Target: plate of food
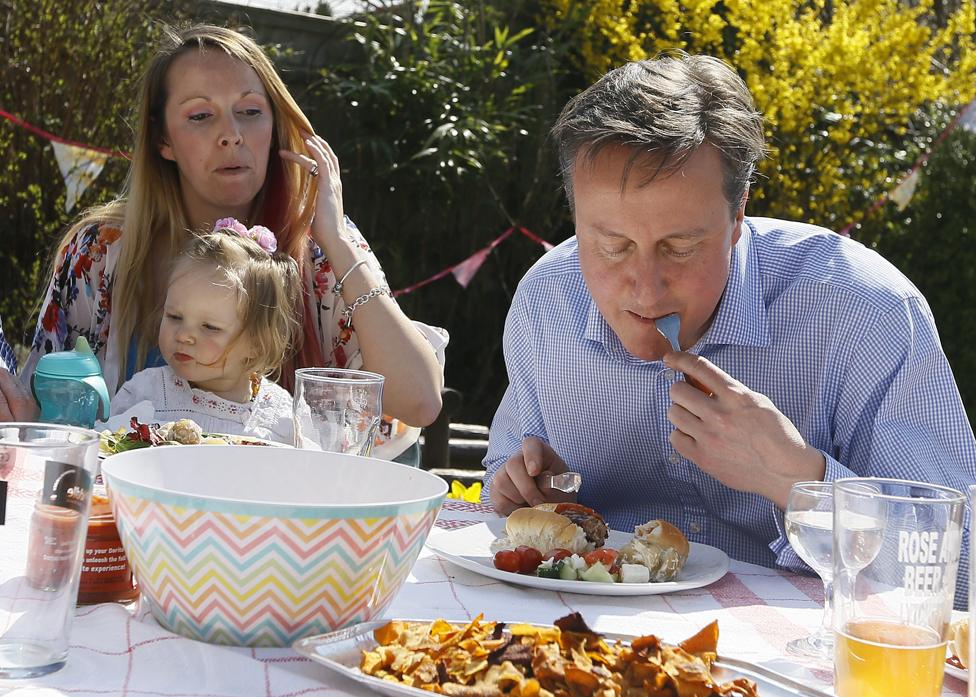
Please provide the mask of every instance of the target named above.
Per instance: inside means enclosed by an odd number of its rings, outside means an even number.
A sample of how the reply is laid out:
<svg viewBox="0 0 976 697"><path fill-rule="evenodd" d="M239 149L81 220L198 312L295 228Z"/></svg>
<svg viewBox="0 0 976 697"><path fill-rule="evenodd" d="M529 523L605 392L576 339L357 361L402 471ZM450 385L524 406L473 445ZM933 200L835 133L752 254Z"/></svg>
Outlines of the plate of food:
<svg viewBox="0 0 976 697"><path fill-rule="evenodd" d="M723 577L729 569L729 558L724 552L712 546L689 542L681 531L666 521L654 520L639 526L631 533L608 529L598 513L578 504L544 504L538 507L518 509L508 517L449 531L433 531L426 542L427 547L448 561L471 571L513 584L542 589L585 594L626 596L660 594L707 586Z"/></svg>
<svg viewBox="0 0 976 697"><path fill-rule="evenodd" d="M968 649L969 623L968 617L951 623L949 639L947 646L947 655L945 669L945 673L968 683L968 671L962 657Z"/></svg>
<svg viewBox="0 0 976 697"><path fill-rule="evenodd" d="M120 428L114 432L107 429L100 432L99 457L105 457L130 450L148 447L172 445L245 445L279 447L291 447L284 444L249 436L212 433L207 433L190 418L162 424L153 423L149 424L140 423L137 417L132 417L128 428Z"/></svg>
<svg viewBox="0 0 976 697"><path fill-rule="evenodd" d="M298 653L377 692L395 697L420 697L434 693L463 695L518 694L644 694L647 680L661 687L660 694L707 694L719 697L827 697L824 693L750 663L717 656L718 624L714 622L678 645L668 645L652 635L623 640L600 635L590 630L577 612L546 625L484 621L480 615L470 622L402 620L374 621L298 641L292 646Z"/></svg>

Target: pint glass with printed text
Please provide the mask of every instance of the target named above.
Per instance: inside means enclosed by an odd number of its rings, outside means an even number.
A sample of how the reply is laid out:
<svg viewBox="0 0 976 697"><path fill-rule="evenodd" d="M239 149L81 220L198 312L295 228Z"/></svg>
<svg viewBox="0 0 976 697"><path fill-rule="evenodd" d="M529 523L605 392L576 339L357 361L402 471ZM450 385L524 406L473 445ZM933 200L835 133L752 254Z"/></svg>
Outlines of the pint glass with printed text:
<svg viewBox="0 0 976 697"><path fill-rule="evenodd" d="M886 479L865 478L839 480L834 484L835 662L835 694L840 697L937 697L941 692L948 634L960 554L964 500L963 493L952 489L923 483Z"/></svg>

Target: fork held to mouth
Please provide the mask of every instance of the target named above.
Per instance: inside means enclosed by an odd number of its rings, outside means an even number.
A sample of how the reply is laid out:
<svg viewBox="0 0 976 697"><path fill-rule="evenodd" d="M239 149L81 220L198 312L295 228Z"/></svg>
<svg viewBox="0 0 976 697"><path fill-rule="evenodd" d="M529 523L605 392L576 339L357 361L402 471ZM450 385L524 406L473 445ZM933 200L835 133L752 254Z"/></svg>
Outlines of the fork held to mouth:
<svg viewBox="0 0 976 697"><path fill-rule="evenodd" d="M668 340L671 345L673 350L677 352L681 350L679 341L680 323L680 318L678 313L672 313L655 320L655 325L658 331ZM684 378L687 383L709 396L712 395L711 391L707 388L697 379L685 373Z"/></svg>
<svg viewBox="0 0 976 697"><path fill-rule="evenodd" d="M659 318L655 320L655 327L670 343L673 350L677 352L681 350L679 342L680 320L678 313L673 313Z"/></svg>

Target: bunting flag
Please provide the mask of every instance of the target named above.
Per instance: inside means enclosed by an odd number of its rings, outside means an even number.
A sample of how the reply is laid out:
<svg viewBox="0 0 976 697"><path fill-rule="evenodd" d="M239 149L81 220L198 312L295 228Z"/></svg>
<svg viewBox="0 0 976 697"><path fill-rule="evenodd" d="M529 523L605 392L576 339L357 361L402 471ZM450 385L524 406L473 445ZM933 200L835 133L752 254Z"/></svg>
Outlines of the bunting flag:
<svg viewBox="0 0 976 697"><path fill-rule="evenodd" d="M131 159L128 153L92 146L62 138L37 127L0 108L0 117L50 141L67 189L65 205L67 212L74 207L80 197L99 175L109 157ZM955 128L976 132L976 98L962 109L926 151L917 160L909 171L893 188L878 199L857 219L837 232L848 237L853 227L891 200L901 211L908 207L921 178L921 170L932 154ZM408 294L451 274L462 288L467 288L494 248L514 233L518 232L540 245L547 251L553 248L552 244L524 227L513 225L487 245L463 260L442 270L430 277L394 292L394 296Z"/></svg>
<svg viewBox="0 0 976 697"><path fill-rule="evenodd" d="M902 178L894 188L877 199L861 216L837 232L844 236L849 236L851 231L863 220L871 215L889 201L894 202L900 212L910 203L921 177L921 170L935 151L956 128L976 132L976 99L973 99L967 106L963 107L927 150L919 156L906 176Z"/></svg>
<svg viewBox="0 0 976 697"><path fill-rule="evenodd" d="M890 192L889 197L896 205L899 211L903 211L908 205L913 196L918 183L920 179L920 169L913 169L909 175L905 178Z"/></svg>
<svg viewBox="0 0 976 697"><path fill-rule="evenodd" d="M974 99L963 111L960 115L958 122L958 126L964 130L972 132L976 132L976 99Z"/></svg>
<svg viewBox="0 0 976 697"><path fill-rule="evenodd" d="M63 138L31 124L0 108L0 116L37 136L47 139L51 144L66 187L65 211L70 212L75 205L78 199L100 174L109 157L129 159L129 154L122 152L93 146Z"/></svg>
<svg viewBox="0 0 976 697"><path fill-rule="evenodd" d="M480 268L491 252L491 248L485 248L480 250L462 262L453 267L452 273L456 280L463 288L467 288L470 281Z"/></svg>
<svg viewBox="0 0 976 697"><path fill-rule="evenodd" d="M70 144L52 140L51 144L67 189L65 201L65 212L70 212L75 205L78 199L95 180L101 172L108 158L104 153Z"/></svg>
<svg viewBox="0 0 976 697"><path fill-rule="evenodd" d="M486 246L460 262L444 269L430 277L424 280L402 289L394 291L394 296L400 296L414 291L450 274L454 276L457 282L465 289L474 275L478 271L492 250L516 231L514 226L506 230ZM519 231L538 240L540 239L523 228L519 228Z"/></svg>

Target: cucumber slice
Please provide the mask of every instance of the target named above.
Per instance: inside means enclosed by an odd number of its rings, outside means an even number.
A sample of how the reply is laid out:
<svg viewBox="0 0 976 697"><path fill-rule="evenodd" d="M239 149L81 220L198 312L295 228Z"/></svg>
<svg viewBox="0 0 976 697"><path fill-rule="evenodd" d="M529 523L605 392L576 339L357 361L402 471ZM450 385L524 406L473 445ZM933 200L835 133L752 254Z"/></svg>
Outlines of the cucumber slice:
<svg viewBox="0 0 976 697"><path fill-rule="evenodd" d="M539 565L536 572L537 576L542 578L557 579L561 578L561 569L565 566L564 562L561 560L553 563L544 562Z"/></svg>
<svg viewBox="0 0 976 697"><path fill-rule="evenodd" d="M577 580L578 578L577 570L573 564L563 559L558 578L564 580Z"/></svg>
<svg viewBox="0 0 976 697"><path fill-rule="evenodd" d="M609 572L608 568L600 562L596 562L591 566L580 574L580 579L585 581L611 583L616 581Z"/></svg>

